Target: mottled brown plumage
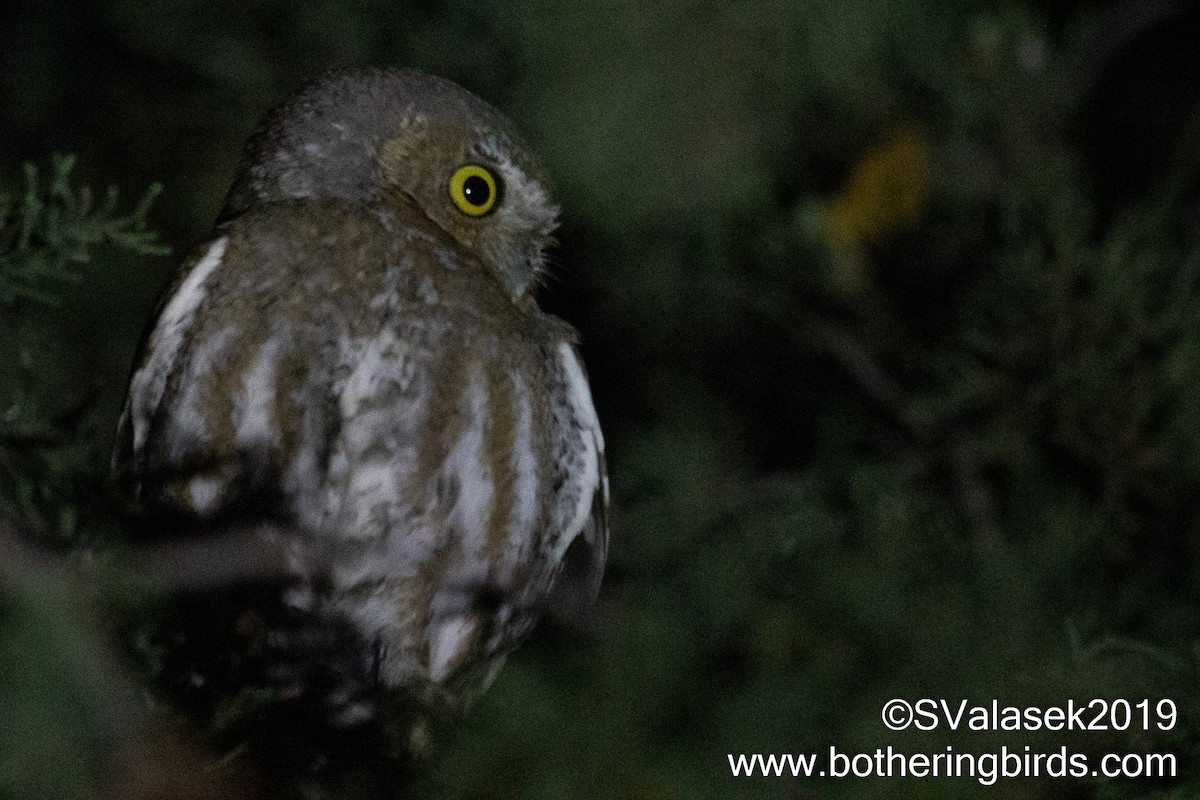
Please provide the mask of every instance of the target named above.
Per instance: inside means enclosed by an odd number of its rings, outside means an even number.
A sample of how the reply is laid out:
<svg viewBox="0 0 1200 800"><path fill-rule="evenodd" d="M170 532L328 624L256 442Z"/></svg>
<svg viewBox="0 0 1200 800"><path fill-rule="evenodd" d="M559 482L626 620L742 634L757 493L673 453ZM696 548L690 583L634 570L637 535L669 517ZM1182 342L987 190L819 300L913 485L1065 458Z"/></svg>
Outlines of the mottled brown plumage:
<svg viewBox="0 0 1200 800"><path fill-rule="evenodd" d="M198 529L234 508L267 521L287 552L293 576L282 598L308 624L346 630L361 681L467 698L487 683L554 596L595 596L606 552L604 447L571 327L539 311L531 296L557 216L540 168L508 120L482 101L449 81L408 70L341 72L316 82L270 113L250 142L213 236L189 258L169 291L133 376L113 465L146 509L190 519ZM347 722L360 712L341 708Z"/></svg>

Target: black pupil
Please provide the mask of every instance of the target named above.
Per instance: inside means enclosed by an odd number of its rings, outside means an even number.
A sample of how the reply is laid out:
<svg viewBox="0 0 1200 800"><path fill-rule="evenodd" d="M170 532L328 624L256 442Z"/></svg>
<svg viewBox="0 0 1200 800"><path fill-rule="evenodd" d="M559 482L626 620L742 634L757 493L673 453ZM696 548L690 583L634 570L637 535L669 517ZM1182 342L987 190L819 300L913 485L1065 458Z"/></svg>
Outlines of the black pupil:
<svg viewBox="0 0 1200 800"><path fill-rule="evenodd" d="M481 206L486 204L490 197L490 187L485 179L477 175L472 175L464 181L462 189L467 202L475 206Z"/></svg>

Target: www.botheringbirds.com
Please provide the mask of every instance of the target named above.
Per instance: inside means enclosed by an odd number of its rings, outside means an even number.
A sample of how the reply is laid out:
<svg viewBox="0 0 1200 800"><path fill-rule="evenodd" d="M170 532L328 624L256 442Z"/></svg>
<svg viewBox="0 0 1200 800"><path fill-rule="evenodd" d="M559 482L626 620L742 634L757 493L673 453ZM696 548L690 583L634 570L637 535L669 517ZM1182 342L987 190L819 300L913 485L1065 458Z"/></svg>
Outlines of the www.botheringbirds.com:
<svg viewBox="0 0 1200 800"><path fill-rule="evenodd" d="M1174 753L1107 753L1097 757L1080 752L1072 752L1065 745L1049 752L1035 751L1028 745L1018 748L1001 747L999 751L976 753L957 750L950 744L941 753L903 752L889 745L870 752L843 752L833 745L823 752L766 754L762 753L727 753L730 772L735 777L813 778L971 778L984 785L992 785L1003 779L1026 778L1175 778L1178 773L1178 762Z"/></svg>

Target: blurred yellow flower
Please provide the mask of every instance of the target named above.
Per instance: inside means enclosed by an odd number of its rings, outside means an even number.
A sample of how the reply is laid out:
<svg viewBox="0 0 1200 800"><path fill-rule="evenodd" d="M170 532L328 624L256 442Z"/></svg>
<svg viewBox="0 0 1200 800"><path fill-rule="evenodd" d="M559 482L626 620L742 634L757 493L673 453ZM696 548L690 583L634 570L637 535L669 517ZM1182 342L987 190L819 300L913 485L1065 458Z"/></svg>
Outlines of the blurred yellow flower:
<svg viewBox="0 0 1200 800"><path fill-rule="evenodd" d="M904 127L892 131L879 143L869 148L859 157L839 194L829 203L825 220L825 231L828 243L834 252L836 268L835 281L841 289L850 291L862 288L866 280L865 248L887 235L913 228L921 221L930 193L930 147L924 136L914 128Z"/></svg>

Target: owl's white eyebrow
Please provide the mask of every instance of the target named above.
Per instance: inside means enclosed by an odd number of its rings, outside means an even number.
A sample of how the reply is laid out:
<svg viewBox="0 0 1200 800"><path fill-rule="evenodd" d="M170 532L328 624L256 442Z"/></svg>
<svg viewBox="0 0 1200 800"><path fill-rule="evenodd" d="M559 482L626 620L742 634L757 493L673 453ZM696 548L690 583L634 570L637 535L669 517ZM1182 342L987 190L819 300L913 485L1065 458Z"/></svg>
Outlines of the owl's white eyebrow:
<svg viewBox="0 0 1200 800"><path fill-rule="evenodd" d="M475 146L475 152L484 159L490 160L509 182L514 196L524 198L524 207L535 210L545 209L549 218L549 229L542 232L549 233L556 225L555 219L559 210L552 202L546 187L536 178L528 174L507 153L494 138L489 136L482 139Z"/></svg>
<svg viewBox="0 0 1200 800"><path fill-rule="evenodd" d="M481 138L473 148L476 154L484 159L492 162L506 171L511 171L524 174L522 172L499 144L493 136Z"/></svg>

